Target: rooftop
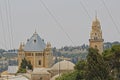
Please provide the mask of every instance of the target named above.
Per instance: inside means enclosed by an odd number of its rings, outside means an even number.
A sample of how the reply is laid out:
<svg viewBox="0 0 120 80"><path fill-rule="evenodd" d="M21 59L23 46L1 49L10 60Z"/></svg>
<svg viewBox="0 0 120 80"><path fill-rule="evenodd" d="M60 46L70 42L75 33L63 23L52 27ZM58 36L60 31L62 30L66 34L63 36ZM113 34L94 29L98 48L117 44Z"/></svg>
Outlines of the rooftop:
<svg viewBox="0 0 120 80"><path fill-rule="evenodd" d="M74 65L72 62L64 60L65 61L61 61L53 65L52 70L60 70L58 69L63 70L74 70L75 63Z"/></svg>
<svg viewBox="0 0 120 80"><path fill-rule="evenodd" d="M43 40L44 39L40 39L42 38L35 32L30 39L28 39L26 44L24 48L24 51L44 51L44 50L46 46L46 45Z"/></svg>

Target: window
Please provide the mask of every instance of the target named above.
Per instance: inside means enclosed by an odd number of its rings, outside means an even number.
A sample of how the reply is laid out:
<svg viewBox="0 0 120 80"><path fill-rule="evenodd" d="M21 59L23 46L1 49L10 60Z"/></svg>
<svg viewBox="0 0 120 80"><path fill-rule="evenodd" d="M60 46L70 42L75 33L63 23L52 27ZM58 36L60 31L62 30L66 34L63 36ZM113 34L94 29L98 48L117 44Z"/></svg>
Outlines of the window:
<svg viewBox="0 0 120 80"><path fill-rule="evenodd" d="M36 43L36 39L35 38L34 43Z"/></svg>
<svg viewBox="0 0 120 80"><path fill-rule="evenodd" d="M94 34L97 35L97 33Z"/></svg>
<svg viewBox="0 0 120 80"><path fill-rule="evenodd" d="M41 60L40 61L39 59L38 64L41 65Z"/></svg>
<svg viewBox="0 0 120 80"><path fill-rule="evenodd" d="M97 49L97 45L95 45L96 50Z"/></svg>
<svg viewBox="0 0 120 80"><path fill-rule="evenodd" d="M38 53L38 56L42 56L42 53Z"/></svg>
<svg viewBox="0 0 120 80"><path fill-rule="evenodd" d="M99 38L95 37L94 36L94 40L97 40Z"/></svg>
<svg viewBox="0 0 120 80"><path fill-rule="evenodd" d="M40 79L41 80L43 80L41 76Z"/></svg>
<svg viewBox="0 0 120 80"><path fill-rule="evenodd" d="M39 54L35 53L36 56L39 56L37 55Z"/></svg>

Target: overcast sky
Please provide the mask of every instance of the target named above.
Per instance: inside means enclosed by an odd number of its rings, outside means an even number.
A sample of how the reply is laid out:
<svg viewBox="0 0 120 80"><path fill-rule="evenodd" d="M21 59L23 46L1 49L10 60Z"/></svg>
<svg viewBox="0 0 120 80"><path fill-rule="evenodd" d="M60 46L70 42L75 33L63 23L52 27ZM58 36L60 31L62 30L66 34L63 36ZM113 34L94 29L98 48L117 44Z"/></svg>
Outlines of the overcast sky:
<svg viewBox="0 0 120 80"><path fill-rule="evenodd" d="M64 32L58 25L40 1L41 0L0 0L0 15L2 18L0 17L0 48L10 49L11 48L19 48L20 41L26 43L27 39L31 37L35 31L35 28L40 37L42 38L47 42L51 42L52 46L52 47L56 47L59 48L63 46L79 46L83 44L88 44L89 42L88 40L90 35L89 35L91 28L91 24L95 17L95 13L97 10L97 14L99 21L100 19L103 35L105 42L110 41L108 42L116 41L120 41L120 33L117 31L120 31L120 0L42 0L51 12L56 18L58 22L63 26ZM111 17L108 12L105 6L106 5L109 10L110 14L112 15L113 19L116 22L113 22ZM68 34L71 39L71 40L66 36L65 32ZM104 1L105 5L104 5L102 1ZM73 43L71 41L72 39ZM12 36L10 35L13 34Z"/></svg>

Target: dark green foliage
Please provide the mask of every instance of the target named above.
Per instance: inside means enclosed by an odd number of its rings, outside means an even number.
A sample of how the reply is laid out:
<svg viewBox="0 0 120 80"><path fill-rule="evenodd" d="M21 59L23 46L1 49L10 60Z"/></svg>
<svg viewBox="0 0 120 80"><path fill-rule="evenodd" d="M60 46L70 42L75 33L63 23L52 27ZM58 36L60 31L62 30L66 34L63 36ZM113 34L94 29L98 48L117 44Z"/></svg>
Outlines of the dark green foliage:
<svg viewBox="0 0 120 80"><path fill-rule="evenodd" d="M105 51L104 50L103 57L106 62L107 63L108 63L111 69L110 71L112 72L110 73L112 77L113 75L114 79L115 80L116 80L120 79L119 76L120 76L119 72L120 74L120 45L119 44L117 45L113 45L112 48ZM115 78L115 76L116 76L116 77Z"/></svg>
<svg viewBox="0 0 120 80"><path fill-rule="evenodd" d="M27 72L26 69L20 68L17 73L26 73Z"/></svg>
<svg viewBox="0 0 120 80"><path fill-rule="evenodd" d="M62 74L61 76L56 79L57 80L84 80L84 79L86 76L86 68L87 64L86 66L86 61L82 60L83 61L80 61L76 64L74 68L75 68L75 71L67 73Z"/></svg>
<svg viewBox="0 0 120 80"><path fill-rule="evenodd" d="M56 80L84 80L83 77L79 71L73 71L75 72L65 73L60 76L61 77L56 78Z"/></svg>
<svg viewBox="0 0 120 80"><path fill-rule="evenodd" d="M33 67L30 61L28 61L24 58L21 63L21 65L18 71L18 73L26 73L26 69L33 70Z"/></svg>
<svg viewBox="0 0 120 80"><path fill-rule="evenodd" d="M89 55L88 53L87 59L88 67L86 80L108 80L110 76L109 75L109 67L104 61L104 60L100 54L99 54L97 49L90 48L89 51Z"/></svg>
<svg viewBox="0 0 120 80"><path fill-rule="evenodd" d="M21 63L21 64L20 68L25 69L26 69L26 67L28 64L27 60L24 58Z"/></svg>
<svg viewBox="0 0 120 80"><path fill-rule="evenodd" d="M76 80L80 80L85 79L86 75L87 66L87 62L84 60L79 61L77 64L76 64L74 68L76 73L76 78L75 76Z"/></svg>
<svg viewBox="0 0 120 80"><path fill-rule="evenodd" d="M86 68L87 62L84 60L79 61L75 66L74 69L79 71L82 70L86 70Z"/></svg>
<svg viewBox="0 0 120 80"><path fill-rule="evenodd" d="M72 72L68 73L66 73L57 78L56 80L119 80L120 78L119 79L120 73L120 45L113 45L111 49L108 49L104 51L102 55L99 54L97 49L90 48L89 51L88 55L87 56L87 61L83 60L78 62L75 66L74 68L76 69Z"/></svg>
<svg viewBox="0 0 120 80"><path fill-rule="evenodd" d="M33 67L30 61L28 61L28 66L27 64L28 68L28 69L33 70Z"/></svg>

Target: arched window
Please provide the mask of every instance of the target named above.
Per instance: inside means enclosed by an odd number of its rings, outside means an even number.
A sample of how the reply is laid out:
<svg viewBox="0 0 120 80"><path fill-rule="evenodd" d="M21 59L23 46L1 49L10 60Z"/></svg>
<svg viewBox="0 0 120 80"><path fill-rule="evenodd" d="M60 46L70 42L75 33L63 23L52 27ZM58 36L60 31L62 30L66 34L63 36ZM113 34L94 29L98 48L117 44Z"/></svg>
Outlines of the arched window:
<svg viewBox="0 0 120 80"><path fill-rule="evenodd" d="M41 60L40 61L39 59L38 64L41 65Z"/></svg>
<svg viewBox="0 0 120 80"><path fill-rule="evenodd" d="M97 45L95 45L96 50L97 49Z"/></svg>
<svg viewBox="0 0 120 80"><path fill-rule="evenodd" d="M36 43L36 39L35 38L34 43Z"/></svg>
<svg viewBox="0 0 120 80"><path fill-rule="evenodd" d="M97 33L94 34L97 35Z"/></svg>
<svg viewBox="0 0 120 80"><path fill-rule="evenodd" d="M41 76L40 79L41 80L43 80Z"/></svg>
<svg viewBox="0 0 120 80"><path fill-rule="evenodd" d="M99 38L95 37L94 36L94 40L97 40Z"/></svg>

